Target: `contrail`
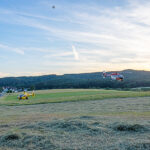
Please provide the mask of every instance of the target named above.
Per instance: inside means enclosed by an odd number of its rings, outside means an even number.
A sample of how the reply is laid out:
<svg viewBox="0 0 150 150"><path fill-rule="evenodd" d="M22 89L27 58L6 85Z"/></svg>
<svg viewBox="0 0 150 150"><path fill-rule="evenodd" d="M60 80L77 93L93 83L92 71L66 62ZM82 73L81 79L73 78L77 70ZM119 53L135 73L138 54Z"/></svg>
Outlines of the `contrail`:
<svg viewBox="0 0 150 150"><path fill-rule="evenodd" d="M72 48L75 60L79 60L79 55L74 45L72 45Z"/></svg>

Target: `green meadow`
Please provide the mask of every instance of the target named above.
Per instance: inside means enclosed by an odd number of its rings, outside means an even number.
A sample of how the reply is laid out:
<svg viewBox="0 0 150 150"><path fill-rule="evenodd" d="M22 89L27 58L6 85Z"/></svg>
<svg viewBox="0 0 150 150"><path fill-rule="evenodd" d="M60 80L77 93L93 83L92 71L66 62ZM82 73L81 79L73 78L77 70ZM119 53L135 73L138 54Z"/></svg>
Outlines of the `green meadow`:
<svg viewBox="0 0 150 150"><path fill-rule="evenodd" d="M59 89L55 90L47 90L35 91L36 97L29 97L29 100L18 100L17 96L23 93L6 95L0 98L0 150L14 150L27 149L50 150L88 150L86 149L95 150L150 150L150 141L149 143L150 135L150 91L121 91L113 90L91 89Z"/></svg>
<svg viewBox="0 0 150 150"><path fill-rule="evenodd" d="M119 98L138 97L145 97L150 96L150 91L127 91L111 90L93 89L65 89L61 90L57 89L59 90L45 90L35 91L35 97L30 96L28 100L19 100L18 101L17 96L23 93L15 94L8 94L3 97L0 98L0 105L9 105L7 106L16 105L27 105L38 104L53 103L66 102L79 101L96 100L100 100L114 98Z"/></svg>

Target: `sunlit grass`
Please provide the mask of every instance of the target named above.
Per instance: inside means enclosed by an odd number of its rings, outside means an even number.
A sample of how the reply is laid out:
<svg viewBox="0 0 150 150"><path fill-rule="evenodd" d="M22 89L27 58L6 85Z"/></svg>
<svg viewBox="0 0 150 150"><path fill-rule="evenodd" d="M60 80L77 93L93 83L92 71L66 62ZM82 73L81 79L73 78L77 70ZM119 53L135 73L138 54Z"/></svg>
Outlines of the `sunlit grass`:
<svg viewBox="0 0 150 150"><path fill-rule="evenodd" d="M100 100L114 98L118 98L137 97L143 97L150 96L150 91L128 91L107 90L89 89L67 89L59 90L61 89L57 90L51 90L35 91L36 96L34 97L29 97L29 100L18 100L17 98L18 94L13 94L7 95L1 98L0 99L0 105L25 105L38 104L62 102L82 101L91 100Z"/></svg>

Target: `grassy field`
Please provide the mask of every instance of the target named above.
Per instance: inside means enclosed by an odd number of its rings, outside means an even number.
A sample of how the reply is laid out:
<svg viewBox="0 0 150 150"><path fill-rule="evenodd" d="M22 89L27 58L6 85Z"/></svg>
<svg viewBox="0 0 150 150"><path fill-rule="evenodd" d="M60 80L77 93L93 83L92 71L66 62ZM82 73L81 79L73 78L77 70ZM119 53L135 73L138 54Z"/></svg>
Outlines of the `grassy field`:
<svg viewBox="0 0 150 150"><path fill-rule="evenodd" d="M85 90L81 89L76 90L74 89L65 89L63 90L49 90L37 91L35 92L36 96L34 97L30 97L29 100L20 100L20 102L17 98L18 94L14 94L6 95L5 96L0 98L0 105L25 105L40 104L51 103L66 102L77 101L96 100L100 100L112 98L118 98L137 97L145 97L150 96L150 91L128 91L107 90L89 89Z"/></svg>
<svg viewBox="0 0 150 150"><path fill-rule="evenodd" d="M27 101L18 101L15 94L3 97L1 97L0 114L0 150L30 150L34 149L41 150L109 150L150 150L150 96L150 92L137 92L105 90L81 90L54 90L36 91L36 96ZM23 105L25 104L31 104L29 105ZM36 105L30 105L32 104L38 104Z"/></svg>

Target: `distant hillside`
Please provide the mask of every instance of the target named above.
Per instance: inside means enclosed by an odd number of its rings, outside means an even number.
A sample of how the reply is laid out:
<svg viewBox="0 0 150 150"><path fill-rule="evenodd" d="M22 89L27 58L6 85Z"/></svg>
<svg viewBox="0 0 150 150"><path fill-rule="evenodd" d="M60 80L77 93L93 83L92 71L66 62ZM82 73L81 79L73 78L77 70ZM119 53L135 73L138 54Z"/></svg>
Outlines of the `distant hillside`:
<svg viewBox="0 0 150 150"><path fill-rule="evenodd" d="M124 71L118 71L123 74L125 78L126 79L122 82L113 81L108 78L107 79L103 79L102 74L102 72L89 73L75 74L53 75L33 76L31 77L12 77L0 78L0 87L6 86L22 88L28 88L43 89L62 88L125 88L144 87L150 87L150 71L127 70L122 70Z"/></svg>

